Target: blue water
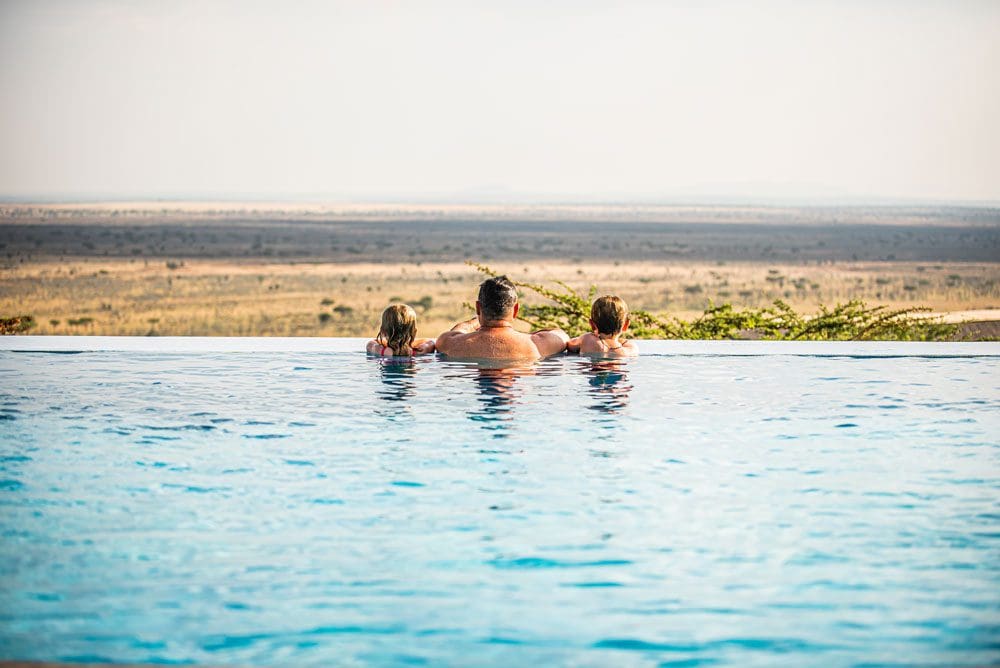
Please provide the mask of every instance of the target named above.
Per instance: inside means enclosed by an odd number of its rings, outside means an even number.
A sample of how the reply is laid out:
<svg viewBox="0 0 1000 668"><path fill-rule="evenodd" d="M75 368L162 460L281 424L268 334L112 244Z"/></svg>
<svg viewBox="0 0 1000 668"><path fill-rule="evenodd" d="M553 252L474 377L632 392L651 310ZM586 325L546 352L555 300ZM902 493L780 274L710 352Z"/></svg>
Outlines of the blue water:
<svg viewBox="0 0 1000 668"><path fill-rule="evenodd" d="M483 665L984 665L1000 659L1000 357L913 358L648 356L622 363L563 358L523 369L499 370L439 360L387 364L356 353L87 353L71 355L0 352L0 657L43 660L275 665L386 664Z"/></svg>

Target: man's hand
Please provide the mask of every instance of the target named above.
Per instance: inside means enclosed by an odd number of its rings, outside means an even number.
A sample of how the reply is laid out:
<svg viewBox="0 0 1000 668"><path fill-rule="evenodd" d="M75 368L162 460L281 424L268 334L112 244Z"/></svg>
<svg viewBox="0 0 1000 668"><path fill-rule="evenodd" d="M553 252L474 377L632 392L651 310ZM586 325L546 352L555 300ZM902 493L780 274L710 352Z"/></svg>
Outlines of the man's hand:
<svg viewBox="0 0 1000 668"><path fill-rule="evenodd" d="M470 333L479 329L480 325L478 316L475 316L467 320L456 324L450 331L461 333Z"/></svg>
<svg viewBox="0 0 1000 668"><path fill-rule="evenodd" d="M428 354L434 352L436 344L434 339L421 339L414 342L413 349L415 354L419 355L422 354Z"/></svg>

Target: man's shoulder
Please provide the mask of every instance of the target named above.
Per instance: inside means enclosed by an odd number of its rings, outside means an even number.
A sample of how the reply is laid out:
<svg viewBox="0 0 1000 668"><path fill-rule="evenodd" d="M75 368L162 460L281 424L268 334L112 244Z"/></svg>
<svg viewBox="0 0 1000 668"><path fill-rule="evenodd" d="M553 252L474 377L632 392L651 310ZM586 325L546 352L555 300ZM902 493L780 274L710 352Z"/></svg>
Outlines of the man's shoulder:
<svg viewBox="0 0 1000 668"><path fill-rule="evenodd" d="M450 330L439 335L436 341L436 345L439 352L446 353L462 347L467 344L468 339L476 332L462 332Z"/></svg>
<svg viewBox="0 0 1000 668"><path fill-rule="evenodd" d="M457 356L491 358L515 358L539 356L539 350L530 334L509 330L502 333L497 333L480 330L475 332L453 336L448 342L446 354Z"/></svg>
<svg viewBox="0 0 1000 668"><path fill-rule="evenodd" d="M546 356L562 352L566 349L569 338L561 329L553 329L549 330L542 330L531 335L532 341L541 356Z"/></svg>

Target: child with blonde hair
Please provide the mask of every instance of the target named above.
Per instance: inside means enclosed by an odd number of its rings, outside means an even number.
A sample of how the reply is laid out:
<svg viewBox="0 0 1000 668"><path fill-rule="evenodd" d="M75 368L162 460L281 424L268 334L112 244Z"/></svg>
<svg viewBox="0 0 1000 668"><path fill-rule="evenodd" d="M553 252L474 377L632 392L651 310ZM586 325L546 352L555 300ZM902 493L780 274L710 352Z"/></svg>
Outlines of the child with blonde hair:
<svg viewBox="0 0 1000 668"><path fill-rule="evenodd" d="M416 314L413 308L404 304L394 304L384 310L378 335L367 343L366 349L369 354L381 357L409 357L417 355L432 353L435 349L435 339L416 339Z"/></svg>
<svg viewBox="0 0 1000 668"><path fill-rule="evenodd" d="M639 354L633 342L620 338L630 324L628 308L624 300L616 296L602 296L592 304L590 324L593 331L572 339L567 343L567 351L585 354L593 354L619 357L634 356Z"/></svg>

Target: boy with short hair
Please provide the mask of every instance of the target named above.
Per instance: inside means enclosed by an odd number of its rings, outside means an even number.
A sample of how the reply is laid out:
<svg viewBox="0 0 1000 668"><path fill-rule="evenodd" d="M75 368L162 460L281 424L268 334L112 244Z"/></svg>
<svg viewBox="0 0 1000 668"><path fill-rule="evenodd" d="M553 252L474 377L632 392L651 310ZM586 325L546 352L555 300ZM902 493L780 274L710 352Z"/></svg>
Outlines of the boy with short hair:
<svg viewBox="0 0 1000 668"><path fill-rule="evenodd" d="M592 305L590 323L593 332L571 339L567 344L567 351L585 354L602 354L612 356L634 356L639 353L632 342L620 338L630 325L628 308L625 302L618 296L601 296Z"/></svg>

